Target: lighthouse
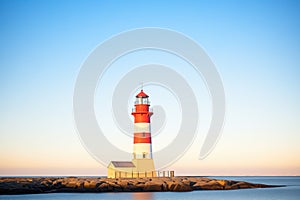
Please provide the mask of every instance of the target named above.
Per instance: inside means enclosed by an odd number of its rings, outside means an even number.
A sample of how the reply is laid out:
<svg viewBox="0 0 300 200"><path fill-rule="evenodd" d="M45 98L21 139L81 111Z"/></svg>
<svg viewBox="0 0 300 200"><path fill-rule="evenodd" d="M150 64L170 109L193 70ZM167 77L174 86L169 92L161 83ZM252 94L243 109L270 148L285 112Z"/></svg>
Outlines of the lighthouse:
<svg viewBox="0 0 300 200"><path fill-rule="evenodd" d="M142 89L137 95L134 103L134 107L131 114L132 114L134 118L133 129L133 156L132 161L111 161L108 167L108 178L113 178L124 177L128 178L141 177L156 177L157 175L155 170L154 163L152 155L152 151L151 128L150 119L153 114L152 110L150 108L150 104L149 97Z"/></svg>
<svg viewBox="0 0 300 200"><path fill-rule="evenodd" d="M151 132L151 128L150 119L153 114L150 108L150 104L149 97L142 89L137 95L134 103L134 107L131 113L134 117L133 152L133 157L132 162L136 167L136 172L145 172L145 176L156 176L154 172L155 170L154 163L152 155L152 147Z"/></svg>
<svg viewBox="0 0 300 200"><path fill-rule="evenodd" d="M150 119L153 114L154 113L150 111L150 106L149 97L142 89L136 96L136 101L135 99L134 107L131 114L134 116L134 130L133 151L133 159L152 159L152 149L151 132Z"/></svg>

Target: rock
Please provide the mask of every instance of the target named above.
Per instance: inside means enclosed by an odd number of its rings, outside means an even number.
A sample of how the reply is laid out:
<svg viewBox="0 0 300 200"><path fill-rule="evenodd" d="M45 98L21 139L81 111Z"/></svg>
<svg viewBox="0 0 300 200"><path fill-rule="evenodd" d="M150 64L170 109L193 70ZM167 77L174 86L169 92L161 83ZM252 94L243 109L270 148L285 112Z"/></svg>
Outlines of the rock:
<svg viewBox="0 0 300 200"><path fill-rule="evenodd" d="M135 185L135 189L138 191L143 191L145 187L145 184L141 183L139 183Z"/></svg>
<svg viewBox="0 0 300 200"><path fill-rule="evenodd" d="M65 186L69 188L76 188L78 186L76 181L72 181L65 184Z"/></svg>
<svg viewBox="0 0 300 200"><path fill-rule="evenodd" d="M224 189L227 190L233 189L232 186L233 185L237 183L237 181L229 181L231 180L227 181L226 182Z"/></svg>
<svg viewBox="0 0 300 200"><path fill-rule="evenodd" d="M163 191L163 190L162 186L164 182L157 180L153 180L155 181L150 181L145 183L144 191Z"/></svg>
<svg viewBox="0 0 300 200"><path fill-rule="evenodd" d="M169 191L173 191L176 184L176 183L172 181L168 181L166 182L167 186L167 187Z"/></svg>
<svg viewBox="0 0 300 200"><path fill-rule="evenodd" d="M192 182L193 182L197 183L195 182L208 182L212 180L212 179L207 178L203 177L198 177L200 178L196 177L191 177L187 179Z"/></svg>
<svg viewBox="0 0 300 200"><path fill-rule="evenodd" d="M174 188L172 188L174 189L170 191L182 192L191 191L193 190L191 186L190 188L190 185L185 184L181 182L177 183L176 183Z"/></svg>
<svg viewBox="0 0 300 200"><path fill-rule="evenodd" d="M187 185L190 185L191 181L187 179L185 179L181 181L183 183Z"/></svg>
<svg viewBox="0 0 300 200"><path fill-rule="evenodd" d="M78 181L77 183L76 181L77 188L82 189L84 188L84 181Z"/></svg>
<svg viewBox="0 0 300 200"><path fill-rule="evenodd" d="M63 192L127 192L150 191L177 191L179 192L195 190L224 190L235 189L254 188L277 187L260 184L255 184L244 182L225 180L217 180L200 177L168 177L140 178L124 179L120 178L116 179L100 178L82 178L71 177L67 178L0 178L0 194L31 194L40 193Z"/></svg>
<svg viewBox="0 0 300 200"><path fill-rule="evenodd" d="M196 183L192 185L192 188L195 190L201 190L202 188L201 187L206 183L204 182L196 182Z"/></svg>
<svg viewBox="0 0 300 200"><path fill-rule="evenodd" d="M98 184L94 181L88 182L90 181L84 181L83 183L83 187L86 189L93 189L98 188L96 187L100 184L96 185Z"/></svg>
<svg viewBox="0 0 300 200"><path fill-rule="evenodd" d="M105 183L101 183L103 184L99 185L97 189L99 190L97 191L106 192L107 192L109 188L109 184Z"/></svg>
<svg viewBox="0 0 300 200"><path fill-rule="evenodd" d="M123 189L127 187L128 187L129 181L123 180L122 181L118 181L117 184L120 185Z"/></svg>
<svg viewBox="0 0 300 200"><path fill-rule="evenodd" d="M242 189L251 188L255 188L255 186L256 185L245 182L239 182L235 184L234 184L229 188L232 189Z"/></svg>
<svg viewBox="0 0 300 200"><path fill-rule="evenodd" d="M193 189L198 190L219 190L224 189L224 186L223 186L218 182L214 180L212 180L208 182L198 182L192 186Z"/></svg>
<svg viewBox="0 0 300 200"><path fill-rule="evenodd" d="M138 188L134 185L127 185L127 186L123 188L122 186L122 191L127 192L132 192L141 191L143 190Z"/></svg>
<svg viewBox="0 0 300 200"><path fill-rule="evenodd" d="M227 182L226 180L217 180L215 181L221 185L221 186L225 186Z"/></svg>
<svg viewBox="0 0 300 200"><path fill-rule="evenodd" d="M168 186L166 182L165 181L162 185L162 191L168 191Z"/></svg>
<svg viewBox="0 0 300 200"><path fill-rule="evenodd" d="M115 183L110 183L109 186L111 186L113 191L115 192L119 192L122 191L122 187L119 185Z"/></svg>
<svg viewBox="0 0 300 200"><path fill-rule="evenodd" d="M42 180L41 183L41 185L43 185L47 187L51 187L52 183L53 184L51 180Z"/></svg>

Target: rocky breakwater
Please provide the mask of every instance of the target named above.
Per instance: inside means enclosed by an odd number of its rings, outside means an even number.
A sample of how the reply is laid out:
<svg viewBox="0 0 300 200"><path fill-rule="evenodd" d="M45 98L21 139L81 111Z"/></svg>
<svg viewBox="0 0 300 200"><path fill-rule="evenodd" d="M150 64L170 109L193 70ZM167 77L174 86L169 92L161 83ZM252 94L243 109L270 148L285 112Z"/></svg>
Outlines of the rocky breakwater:
<svg viewBox="0 0 300 200"><path fill-rule="evenodd" d="M227 180L219 180L202 177L197 178L195 177L178 177L168 178L164 177L150 178L118 178L114 179L104 178L93 178L71 177L62 178L62 177L55 178L50 177L46 178L0 178L0 194L26 194L47 193L70 192L148 192L159 192L166 191L183 192L197 190L228 190L235 189L256 188L277 187L263 184L255 184L246 182Z"/></svg>

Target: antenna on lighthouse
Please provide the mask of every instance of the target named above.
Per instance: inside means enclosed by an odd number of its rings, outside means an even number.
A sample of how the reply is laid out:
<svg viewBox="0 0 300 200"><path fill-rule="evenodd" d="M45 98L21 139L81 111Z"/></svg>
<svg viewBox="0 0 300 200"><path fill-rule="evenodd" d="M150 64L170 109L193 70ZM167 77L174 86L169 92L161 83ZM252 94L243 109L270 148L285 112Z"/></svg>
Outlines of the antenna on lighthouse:
<svg viewBox="0 0 300 200"><path fill-rule="evenodd" d="M141 82L141 90L143 90L143 82Z"/></svg>

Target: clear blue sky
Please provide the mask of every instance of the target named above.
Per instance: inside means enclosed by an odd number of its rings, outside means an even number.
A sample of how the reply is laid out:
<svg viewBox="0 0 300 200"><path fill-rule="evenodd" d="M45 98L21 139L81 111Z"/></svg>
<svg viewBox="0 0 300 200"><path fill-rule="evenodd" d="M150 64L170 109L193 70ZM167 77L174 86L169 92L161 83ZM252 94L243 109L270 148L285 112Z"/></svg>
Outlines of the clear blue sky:
<svg viewBox="0 0 300 200"><path fill-rule="evenodd" d="M72 100L75 81L82 63L96 46L111 36L130 29L146 27L160 27L178 31L191 37L203 47L216 65L223 80L227 101L226 122L222 137L213 152L205 160L199 161L197 157L203 137L201 133L189 151L171 167L179 173L231 175L260 175L265 174L300 175L300 53L300 1L171 1L83 1L52 0L48 1L6 1L0 0L0 41L1 45L0 76L0 175L81 174L85 175L106 173L106 169L92 158L82 146L75 130L73 119ZM202 80L196 80L190 84L197 93L197 84ZM155 92L148 88L155 102L160 102L156 97ZM200 90L196 96L200 101L202 94ZM110 101L110 99L99 99L99 101ZM204 108L207 104L198 103ZM116 78L112 73L109 78Z"/></svg>

